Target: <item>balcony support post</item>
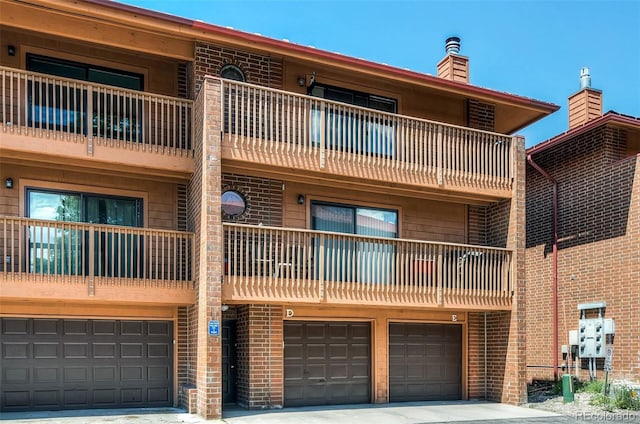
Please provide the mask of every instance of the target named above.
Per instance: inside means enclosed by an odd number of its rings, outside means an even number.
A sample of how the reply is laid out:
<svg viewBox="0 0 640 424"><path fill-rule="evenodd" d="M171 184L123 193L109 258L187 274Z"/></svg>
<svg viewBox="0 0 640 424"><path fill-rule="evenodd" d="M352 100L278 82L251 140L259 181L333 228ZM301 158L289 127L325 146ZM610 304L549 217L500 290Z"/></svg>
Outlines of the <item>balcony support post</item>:
<svg viewBox="0 0 640 424"><path fill-rule="evenodd" d="M95 231L93 227L88 230L89 241L88 246L88 260L89 264L88 269L88 296L95 296L95 274L96 276L95 267Z"/></svg>
<svg viewBox="0 0 640 424"><path fill-rule="evenodd" d="M324 286L325 262L325 237L322 236L320 237L319 256L318 270L319 274L318 293L320 302L326 303L326 292Z"/></svg>
<svg viewBox="0 0 640 424"><path fill-rule="evenodd" d="M444 167L443 160L444 159L443 154L443 130L441 125L438 125L437 136L437 177L438 185L441 186L444 184L443 177L443 171Z"/></svg>
<svg viewBox="0 0 640 424"><path fill-rule="evenodd" d="M436 282L437 284L437 302L438 306L443 306L443 293L444 275L443 268L444 264L443 251L443 246L439 244L438 249L438 255L437 278Z"/></svg>
<svg viewBox="0 0 640 424"><path fill-rule="evenodd" d="M85 113L87 117L87 125L86 129L87 135L87 152L88 156L93 156L94 153L93 144L93 91L91 85L87 85L87 104Z"/></svg>

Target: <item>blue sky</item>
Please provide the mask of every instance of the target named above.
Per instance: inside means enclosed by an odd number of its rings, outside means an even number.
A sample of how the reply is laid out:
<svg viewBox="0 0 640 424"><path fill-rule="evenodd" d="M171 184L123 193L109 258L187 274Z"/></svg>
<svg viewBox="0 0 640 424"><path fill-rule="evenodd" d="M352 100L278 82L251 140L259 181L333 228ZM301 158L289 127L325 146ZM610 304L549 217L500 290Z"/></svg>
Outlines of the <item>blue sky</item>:
<svg viewBox="0 0 640 424"><path fill-rule="evenodd" d="M579 90L579 69L584 66L590 67L593 87L603 91L605 112L612 109L628 115L640 116L640 1L425 1L352 0L342 1L268 0L258 1L236 0L125 0L129 4L271 37L425 73L436 74L436 63L444 56L444 40L452 34L462 37L461 54L470 57L470 80L472 84L555 103L563 107L558 112L520 131L527 139L527 147L567 130L567 97Z"/></svg>

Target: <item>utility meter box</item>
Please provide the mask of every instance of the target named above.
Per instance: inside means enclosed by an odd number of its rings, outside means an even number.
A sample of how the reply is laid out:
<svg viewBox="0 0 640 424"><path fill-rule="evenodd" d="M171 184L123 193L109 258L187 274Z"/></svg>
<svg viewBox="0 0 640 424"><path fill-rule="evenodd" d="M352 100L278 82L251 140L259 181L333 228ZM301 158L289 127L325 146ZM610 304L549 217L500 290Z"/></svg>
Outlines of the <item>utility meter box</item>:
<svg viewBox="0 0 640 424"><path fill-rule="evenodd" d="M579 354L579 358L605 358L605 351L604 347L605 343L605 318L584 318L579 320L578 336Z"/></svg>
<svg viewBox="0 0 640 424"><path fill-rule="evenodd" d="M578 346L579 342L578 341L578 331L576 330L570 330L569 333L569 345L572 346Z"/></svg>
<svg viewBox="0 0 640 424"><path fill-rule="evenodd" d="M614 335L615 333L615 324L614 320L610 318L606 318L605 320L604 318L604 331L605 335Z"/></svg>

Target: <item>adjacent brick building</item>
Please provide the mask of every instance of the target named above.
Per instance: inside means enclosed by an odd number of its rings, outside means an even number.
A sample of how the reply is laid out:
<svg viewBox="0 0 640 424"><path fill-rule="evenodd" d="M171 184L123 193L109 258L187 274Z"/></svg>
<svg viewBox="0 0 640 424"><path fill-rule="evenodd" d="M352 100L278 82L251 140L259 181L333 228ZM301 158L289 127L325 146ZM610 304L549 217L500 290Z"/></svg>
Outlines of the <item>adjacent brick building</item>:
<svg viewBox="0 0 640 424"><path fill-rule="evenodd" d="M580 91L569 98L569 130L526 151L530 161L527 167L527 313L527 373L529 378L554 378L554 357L560 373L573 372L583 379L588 379L587 360L578 358L571 362L571 354L563 354L562 345L570 352L569 330L578 330L580 315L577 305L605 301L604 317L615 319L615 335L613 345L612 379L640 381L640 335L637 318L640 313L640 179L640 119L610 111L602 115L602 93L586 84ZM554 335L554 261L557 261L557 335ZM554 255L554 184L557 191L555 211L557 218L557 247ZM604 361L598 358L596 364L601 377ZM588 311L591 317L597 311Z"/></svg>
<svg viewBox="0 0 640 424"><path fill-rule="evenodd" d="M2 102L1 191L0 277L2 350L2 411L180 405L207 418L220 418L226 402L253 408L423 400L487 399L518 404L526 397L525 301L528 293L525 276L525 140L510 134L558 109L556 105L470 85L469 59L459 54L459 39L450 38L436 77L103 0L2 0L0 61Z"/></svg>

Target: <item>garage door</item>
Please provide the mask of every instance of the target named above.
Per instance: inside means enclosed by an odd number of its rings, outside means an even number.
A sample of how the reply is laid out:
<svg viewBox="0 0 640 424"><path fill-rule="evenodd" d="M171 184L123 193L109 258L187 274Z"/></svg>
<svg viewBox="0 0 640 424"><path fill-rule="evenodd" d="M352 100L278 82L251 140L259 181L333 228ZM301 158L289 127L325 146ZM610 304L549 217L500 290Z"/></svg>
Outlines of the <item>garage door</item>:
<svg viewBox="0 0 640 424"><path fill-rule="evenodd" d="M284 342L285 346L284 365L284 402L286 406L322 405L364 403L370 403L370 349L370 323L328 322L284 322Z"/></svg>
<svg viewBox="0 0 640 424"><path fill-rule="evenodd" d="M2 345L1 410L10 411L169 406L173 404L172 398L173 376L173 324L167 321L133 321L2 318L1 323Z"/></svg>
<svg viewBox="0 0 640 424"><path fill-rule="evenodd" d="M414 323L391 323L389 327L389 389L391 402L404 401L435 400L456 400L461 399L462 390L461 385L462 371L461 325L424 324Z"/></svg>

